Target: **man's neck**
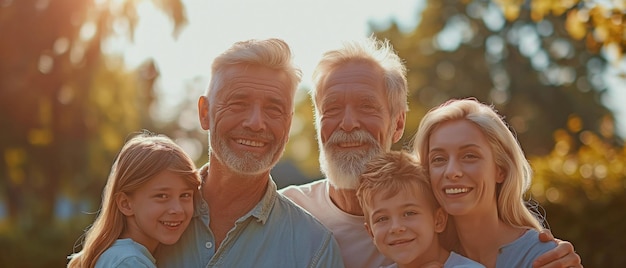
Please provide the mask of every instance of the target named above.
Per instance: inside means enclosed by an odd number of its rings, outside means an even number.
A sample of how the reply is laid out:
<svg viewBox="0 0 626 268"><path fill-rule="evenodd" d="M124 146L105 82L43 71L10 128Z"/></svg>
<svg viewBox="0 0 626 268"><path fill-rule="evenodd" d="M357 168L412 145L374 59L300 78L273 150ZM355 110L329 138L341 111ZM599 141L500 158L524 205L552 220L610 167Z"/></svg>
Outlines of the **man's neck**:
<svg viewBox="0 0 626 268"><path fill-rule="evenodd" d="M347 213L353 215L360 216L364 216L362 209L356 196L356 189L340 189L336 188L331 184L329 184L329 195L331 200L338 208Z"/></svg>
<svg viewBox="0 0 626 268"><path fill-rule="evenodd" d="M233 228L236 221L256 206L263 197L267 189L269 181L269 172L253 176L244 176L234 173L227 168L216 163L216 160L206 171L201 174L204 182L201 190L202 196L209 206L210 216L211 220L209 226L215 237L217 249L229 231Z"/></svg>

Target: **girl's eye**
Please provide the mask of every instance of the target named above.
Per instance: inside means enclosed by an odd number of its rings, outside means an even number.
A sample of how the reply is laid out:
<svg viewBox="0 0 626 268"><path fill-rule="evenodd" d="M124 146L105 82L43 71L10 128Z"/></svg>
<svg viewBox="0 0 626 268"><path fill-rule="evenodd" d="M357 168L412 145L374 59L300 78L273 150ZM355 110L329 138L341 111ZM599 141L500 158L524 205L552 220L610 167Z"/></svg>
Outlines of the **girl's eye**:
<svg viewBox="0 0 626 268"><path fill-rule="evenodd" d="M158 194L154 196L157 198L159 198L164 199L168 197L167 194Z"/></svg>
<svg viewBox="0 0 626 268"><path fill-rule="evenodd" d="M192 194L190 193L185 193L181 194L181 197L184 198L191 198L192 196Z"/></svg>
<svg viewBox="0 0 626 268"><path fill-rule="evenodd" d="M380 217L376 218L374 222L376 223L384 221L388 220L387 219L387 217L385 216Z"/></svg>

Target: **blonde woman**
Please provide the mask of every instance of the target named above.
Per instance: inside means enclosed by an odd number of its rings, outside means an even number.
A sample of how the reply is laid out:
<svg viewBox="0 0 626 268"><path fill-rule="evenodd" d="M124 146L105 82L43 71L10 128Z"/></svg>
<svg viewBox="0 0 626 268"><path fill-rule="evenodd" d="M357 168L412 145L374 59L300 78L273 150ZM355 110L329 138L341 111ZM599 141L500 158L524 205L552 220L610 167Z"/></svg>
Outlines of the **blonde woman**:
<svg viewBox="0 0 626 268"><path fill-rule="evenodd" d="M430 111L422 119L413 141L414 152L428 171L435 196L455 224L460 244L459 251L469 258L479 262L488 267L531 267L536 258L556 247L556 242L540 243L538 232L544 229L534 214L526 208L523 195L528 189L531 182L532 171L517 140L502 118L493 108L474 99L450 100Z"/></svg>
<svg viewBox="0 0 626 268"><path fill-rule="evenodd" d="M193 199L200 182L194 163L179 146L167 137L148 134L141 134L132 138L124 145L112 167L103 195L102 207L92 226L86 231L81 251L70 256L69 267L156 267L153 255L159 244L173 244L178 240L189 223L193 214Z"/></svg>

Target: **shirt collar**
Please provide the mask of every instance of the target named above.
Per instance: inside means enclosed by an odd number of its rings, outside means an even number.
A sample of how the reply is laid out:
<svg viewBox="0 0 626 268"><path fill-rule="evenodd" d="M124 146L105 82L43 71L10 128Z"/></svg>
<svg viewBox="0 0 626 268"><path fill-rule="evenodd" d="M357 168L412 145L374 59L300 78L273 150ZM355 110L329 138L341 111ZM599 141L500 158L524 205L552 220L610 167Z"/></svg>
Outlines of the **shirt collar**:
<svg viewBox="0 0 626 268"><path fill-rule="evenodd" d="M267 188L265 193L259 203L249 212L236 221L239 222L243 221L251 216L255 217L259 223L265 224L268 218L272 208L277 198L277 187L270 174ZM206 202L202 197L200 188L196 193L197 198L195 202L194 217L204 215L208 216L209 212L208 204ZM207 170L208 164L201 168L200 173L199 171L202 181L202 187L204 183L205 179L207 175Z"/></svg>

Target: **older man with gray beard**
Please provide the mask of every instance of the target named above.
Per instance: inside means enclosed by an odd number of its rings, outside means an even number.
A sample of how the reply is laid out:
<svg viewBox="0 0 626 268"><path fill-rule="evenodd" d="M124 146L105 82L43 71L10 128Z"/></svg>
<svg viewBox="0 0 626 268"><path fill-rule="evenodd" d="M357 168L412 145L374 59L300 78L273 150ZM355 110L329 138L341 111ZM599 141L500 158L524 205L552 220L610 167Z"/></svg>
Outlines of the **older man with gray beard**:
<svg viewBox="0 0 626 268"><path fill-rule="evenodd" d="M389 265L393 262L378 252L364 226L364 217L356 195L359 176L370 159L382 152L389 151L392 144L398 141L403 133L408 106L406 102L407 94L406 70L401 60L394 52L388 42L381 42L372 38L364 41L347 43L342 49L326 52L319 63L313 76L316 86L311 95L315 106L315 121L320 152L320 168L327 178L304 185L288 187L282 190L283 194L312 214L333 232L339 244L346 267L379 267L383 265Z"/></svg>
<svg viewBox="0 0 626 268"><path fill-rule="evenodd" d="M303 185L284 188L280 192L313 215L332 231L339 245L346 267L379 267L393 264L390 260L378 252L364 226L365 219L356 195L359 175L363 172L368 161L381 152L389 151L393 143L399 141L404 131L406 115L408 110L407 95L406 67L388 42L383 42L372 37L361 41L346 42L342 48L325 52L313 75L315 86L310 95L315 107L315 123L320 153L319 158L321 169L327 178ZM560 241L558 247L540 257L546 260L547 265L541 267L557 267L580 266L580 257L576 255L571 243ZM545 242L554 238L547 232L541 240Z"/></svg>

